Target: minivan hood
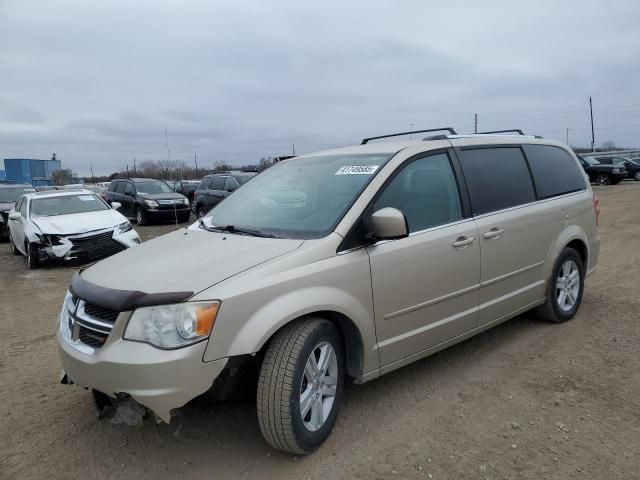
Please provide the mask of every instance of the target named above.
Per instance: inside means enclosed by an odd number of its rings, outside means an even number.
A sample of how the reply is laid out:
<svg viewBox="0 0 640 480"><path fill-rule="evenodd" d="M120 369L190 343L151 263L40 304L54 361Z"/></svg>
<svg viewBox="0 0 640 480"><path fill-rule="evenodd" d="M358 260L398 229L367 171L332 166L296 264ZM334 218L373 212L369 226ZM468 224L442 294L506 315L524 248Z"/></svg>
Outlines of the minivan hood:
<svg viewBox="0 0 640 480"><path fill-rule="evenodd" d="M174 292L198 292L257 265L297 249L304 241L255 237L188 229L184 228L143 243L135 248L129 249L101 261L82 272L81 276L83 280L105 288L143 292L148 294Z"/></svg>
<svg viewBox="0 0 640 480"><path fill-rule="evenodd" d="M111 209L106 210L57 216L39 217L31 217L31 221L39 228L42 233L47 234L67 235L84 233L92 231L114 227L127 221L118 211Z"/></svg>

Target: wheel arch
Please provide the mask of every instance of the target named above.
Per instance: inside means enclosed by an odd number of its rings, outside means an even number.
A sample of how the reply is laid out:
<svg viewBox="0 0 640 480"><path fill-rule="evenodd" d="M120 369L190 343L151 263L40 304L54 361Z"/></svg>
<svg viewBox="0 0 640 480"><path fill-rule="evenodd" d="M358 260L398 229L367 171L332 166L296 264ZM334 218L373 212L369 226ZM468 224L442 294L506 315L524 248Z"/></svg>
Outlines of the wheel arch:
<svg viewBox="0 0 640 480"><path fill-rule="evenodd" d="M577 225L571 225L563 230L552 246L547 257L544 270L545 276L544 278L549 279L552 273L556 260L562 251L567 247L572 248L577 251L583 261L585 271L588 271L589 251L589 244L587 234L582 228Z"/></svg>

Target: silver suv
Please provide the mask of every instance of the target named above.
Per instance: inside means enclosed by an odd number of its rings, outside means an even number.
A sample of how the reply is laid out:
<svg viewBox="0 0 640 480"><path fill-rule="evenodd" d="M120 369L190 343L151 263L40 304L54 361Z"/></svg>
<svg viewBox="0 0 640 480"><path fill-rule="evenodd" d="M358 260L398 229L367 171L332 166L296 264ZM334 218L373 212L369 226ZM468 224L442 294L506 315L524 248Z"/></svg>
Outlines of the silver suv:
<svg viewBox="0 0 640 480"><path fill-rule="evenodd" d="M574 317L581 303L585 278L595 270L599 253L598 202L576 157L564 144L524 135L448 135L407 142L373 142L286 159L246 183L195 224L155 239L97 263L74 276L60 316L57 337L66 381L89 388L103 398L132 398L169 423L171 410L256 368L257 372L257 409L260 428L267 442L277 449L298 454L312 452L328 437L337 417L345 382L363 383L436 352L533 308L545 320L561 323Z"/></svg>

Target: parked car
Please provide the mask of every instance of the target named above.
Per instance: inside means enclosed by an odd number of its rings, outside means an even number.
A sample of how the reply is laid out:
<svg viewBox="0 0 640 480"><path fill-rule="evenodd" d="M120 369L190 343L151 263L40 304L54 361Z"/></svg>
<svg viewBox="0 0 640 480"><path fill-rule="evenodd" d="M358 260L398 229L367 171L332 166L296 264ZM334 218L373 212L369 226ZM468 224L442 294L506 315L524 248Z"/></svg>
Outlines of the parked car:
<svg viewBox="0 0 640 480"><path fill-rule="evenodd" d="M113 209L94 193L87 190L71 190L50 192L37 192L24 194L17 202L9 214L9 236L11 249L14 254L26 256L28 268L36 268L40 265L58 260L71 263L82 263L91 262L115 254L140 243L139 237L127 219L115 210L119 205L114 201Z"/></svg>
<svg viewBox="0 0 640 480"><path fill-rule="evenodd" d="M616 165L625 169L627 173L627 178L634 179L637 181L640 181L640 161L627 158L623 157L610 157L606 158L598 158L599 162L603 164Z"/></svg>
<svg viewBox="0 0 640 480"><path fill-rule="evenodd" d="M208 175L204 177L196 189L192 203L192 207L193 213L200 217L204 216L205 214L242 185L255 176L259 172L231 171L226 171Z"/></svg>
<svg viewBox="0 0 640 480"><path fill-rule="evenodd" d="M187 197L190 203L193 203L194 193L198 187L201 181L199 180L176 180L173 184L173 190Z"/></svg>
<svg viewBox="0 0 640 480"><path fill-rule="evenodd" d="M15 203L19 197L26 193L35 192L35 188L28 184L2 184L0 187L0 239L4 239L8 238L8 217L9 213L13 208Z"/></svg>
<svg viewBox="0 0 640 480"><path fill-rule="evenodd" d="M140 226L153 221L175 221L181 223L187 222L191 214L188 199L184 196L175 192L165 181L147 178L132 178L130 179L116 179L112 180L106 193L106 199L108 203L117 202L121 204L120 212L127 217L135 219Z"/></svg>
<svg viewBox="0 0 640 480"><path fill-rule="evenodd" d="M600 185L615 185L627 177L627 173L624 168L616 165L607 165L600 162L595 158L591 156L579 155L578 158L581 164L588 176L590 181Z"/></svg>
<svg viewBox="0 0 640 480"><path fill-rule="evenodd" d="M41 192L53 191L57 190L61 190L62 188L61 186L45 185L40 185L42 186L38 186L34 187L36 191Z"/></svg>
<svg viewBox="0 0 640 480"><path fill-rule="evenodd" d="M598 203L574 153L564 144L531 136L485 135L443 135L424 141L376 142L309 154L278 163L250 181L188 229L175 231L74 274L61 314L57 336L65 382L92 389L100 405L112 398L131 397L169 423L172 411L199 395L257 371L257 416L263 436L272 447L301 455L318 448L331 432L340 406L345 382L364 383L492 327L530 309L550 322L566 322L575 316L582 300L585 278L596 269L599 254ZM287 183L306 196L293 207L273 200Z"/></svg>

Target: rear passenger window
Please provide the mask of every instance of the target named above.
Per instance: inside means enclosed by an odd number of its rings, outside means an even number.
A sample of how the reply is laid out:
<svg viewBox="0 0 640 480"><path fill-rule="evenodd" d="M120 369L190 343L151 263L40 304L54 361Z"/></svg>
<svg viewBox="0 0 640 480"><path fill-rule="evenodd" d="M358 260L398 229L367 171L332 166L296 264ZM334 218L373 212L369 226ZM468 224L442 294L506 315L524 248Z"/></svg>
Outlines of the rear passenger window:
<svg viewBox="0 0 640 480"><path fill-rule="evenodd" d="M224 187L225 177L221 176L214 176L211 184L208 188L212 190L218 190L220 191L224 189Z"/></svg>
<svg viewBox="0 0 640 480"><path fill-rule="evenodd" d="M558 147L543 145L524 145L523 147L531 169L539 198L547 198L572 192L583 190L586 188L585 182L582 171L571 156L564 150Z"/></svg>
<svg viewBox="0 0 640 480"><path fill-rule="evenodd" d="M403 167L400 171L386 187L374 204L374 211L387 207L397 208L405 214L409 228L410 233L453 222L462 218L458 189L448 155L443 153L429 156L416 160Z"/></svg>
<svg viewBox="0 0 640 480"><path fill-rule="evenodd" d="M469 193L473 214L479 215L528 203L535 201L535 195L530 173L524 157L520 148L505 147L507 148L484 148L461 150L460 158Z"/></svg>

